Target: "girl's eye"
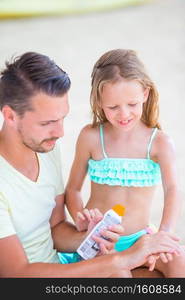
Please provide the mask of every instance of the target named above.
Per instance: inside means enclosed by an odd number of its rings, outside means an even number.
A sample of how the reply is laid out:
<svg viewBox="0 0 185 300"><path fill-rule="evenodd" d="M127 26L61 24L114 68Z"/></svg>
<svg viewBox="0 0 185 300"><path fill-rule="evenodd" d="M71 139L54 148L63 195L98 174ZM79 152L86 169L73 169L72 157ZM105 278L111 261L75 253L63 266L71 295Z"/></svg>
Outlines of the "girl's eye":
<svg viewBox="0 0 185 300"><path fill-rule="evenodd" d="M112 106L114 107L107 107L112 110L113 110L117 108L117 106Z"/></svg>
<svg viewBox="0 0 185 300"><path fill-rule="evenodd" d="M129 106L133 107L137 105L137 103L133 103L129 104Z"/></svg>

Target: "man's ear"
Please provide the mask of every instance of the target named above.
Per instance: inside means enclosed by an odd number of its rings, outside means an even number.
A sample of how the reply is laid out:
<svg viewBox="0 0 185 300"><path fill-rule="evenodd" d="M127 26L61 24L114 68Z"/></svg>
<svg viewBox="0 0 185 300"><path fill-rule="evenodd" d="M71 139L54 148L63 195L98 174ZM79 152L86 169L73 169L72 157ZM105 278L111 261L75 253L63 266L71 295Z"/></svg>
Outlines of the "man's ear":
<svg viewBox="0 0 185 300"><path fill-rule="evenodd" d="M16 122L17 118L17 114L16 113L10 106L6 105L4 107L3 105L2 112L4 119L4 121L10 125L10 126L14 126Z"/></svg>

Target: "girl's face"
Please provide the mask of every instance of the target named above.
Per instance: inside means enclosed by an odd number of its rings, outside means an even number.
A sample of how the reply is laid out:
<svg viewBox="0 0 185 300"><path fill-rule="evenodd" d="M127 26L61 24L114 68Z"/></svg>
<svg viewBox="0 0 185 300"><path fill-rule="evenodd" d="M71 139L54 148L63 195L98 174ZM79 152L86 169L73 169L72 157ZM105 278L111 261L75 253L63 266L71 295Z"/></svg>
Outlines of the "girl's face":
<svg viewBox="0 0 185 300"><path fill-rule="evenodd" d="M138 122L141 118L143 109L143 103L147 100L149 92L148 88L144 90L142 86L138 81L134 80L127 81L123 79L115 83L108 83L104 84L101 96L101 107L103 110L107 119L111 124L117 128L122 128L128 130L134 127Z"/></svg>

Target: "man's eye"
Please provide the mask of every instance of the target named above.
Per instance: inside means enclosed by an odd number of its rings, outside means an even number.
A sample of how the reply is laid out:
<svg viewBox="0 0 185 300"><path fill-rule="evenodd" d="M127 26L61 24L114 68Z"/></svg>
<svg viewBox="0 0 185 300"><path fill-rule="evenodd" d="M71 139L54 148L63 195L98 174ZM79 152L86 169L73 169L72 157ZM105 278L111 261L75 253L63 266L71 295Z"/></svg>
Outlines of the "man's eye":
<svg viewBox="0 0 185 300"><path fill-rule="evenodd" d="M46 122L48 123L41 123L41 126L46 126L50 124L50 122Z"/></svg>

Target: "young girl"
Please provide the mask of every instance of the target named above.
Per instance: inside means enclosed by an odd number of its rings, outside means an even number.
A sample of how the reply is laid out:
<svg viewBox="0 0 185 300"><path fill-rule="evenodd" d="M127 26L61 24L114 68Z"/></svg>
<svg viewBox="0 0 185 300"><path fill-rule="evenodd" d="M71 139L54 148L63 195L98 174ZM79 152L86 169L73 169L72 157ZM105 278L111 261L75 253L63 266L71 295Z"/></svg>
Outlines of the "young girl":
<svg viewBox="0 0 185 300"><path fill-rule="evenodd" d="M158 93L154 84L146 72L144 66L133 50L116 49L108 52L101 56L94 66L92 74L91 104L93 116L93 123L84 127L81 132L77 141L75 157L66 189L66 205L79 230L85 230L93 212L93 208L97 208L103 213L118 203L126 206L126 213L123 219L125 233L116 244L115 249L121 251L130 247L139 238L144 234L153 232L150 226L150 212L156 186L162 182L164 194L164 207L159 230L168 231L174 231L179 214L180 202L178 191L178 187L174 148L171 139L162 131L158 121L159 110L158 105ZM91 181L91 194L85 209L84 208L80 192L87 172ZM163 262L172 260L171 254L160 254ZM178 274L167 270L165 276L178 276Z"/></svg>

